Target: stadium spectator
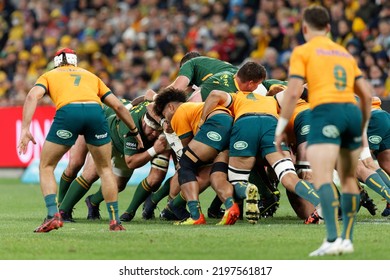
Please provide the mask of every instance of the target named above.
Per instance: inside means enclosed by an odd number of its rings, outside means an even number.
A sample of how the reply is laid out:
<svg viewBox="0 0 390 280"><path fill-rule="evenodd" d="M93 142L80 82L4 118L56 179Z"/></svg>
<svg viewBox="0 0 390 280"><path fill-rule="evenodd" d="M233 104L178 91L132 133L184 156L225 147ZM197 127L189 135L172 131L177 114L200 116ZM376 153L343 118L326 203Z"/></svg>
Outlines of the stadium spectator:
<svg viewBox="0 0 390 280"><path fill-rule="evenodd" d="M149 51L155 51L158 65L164 55L173 61L175 54L198 50L203 55L213 55L222 60L229 61L238 66L249 56L264 64L269 58L264 56L264 49L270 45L277 49L276 68L280 66L283 53L291 50L297 45L303 43L299 22L301 10L314 1L298 1L294 0L280 1L243 1L239 0L204 2L202 5L188 1L152 1L147 5L142 1L105 0L99 1L25 1L6 1L1 11L1 33L0 50L5 58L0 65L0 70L5 71L13 87L14 72L17 64L15 52L27 51L31 54L27 64L29 68L35 58L31 51L36 46L43 48L43 54L50 54L50 50L69 46L77 51L80 59L91 64L94 52L100 52L111 62L118 61L114 73L132 72L132 68L126 68L126 62L136 57L146 60ZM363 45L368 34L374 39L376 45L381 47L389 61L389 5L386 1L382 3L365 0L345 0L341 1L325 1L324 4L332 14L332 37L345 46L351 41L357 48L356 58L367 48ZM166 72L153 73L154 69L148 69L144 63L138 73L147 71L154 83L162 75L166 78ZM249 39L250 51L246 50L248 42L243 45L242 53L238 51L235 42L236 38ZM111 70L107 69L111 76L108 79L126 83L127 76L112 75ZM12 105L15 98L11 95L2 98L2 105ZM137 84L133 84L131 99L140 92ZM389 67L389 63L379 65L386 74ZM249 37L234 36L250 30ZM41 67L33 66L30 72L34 69L38 74L42 72ZM49 69L54 66L47 62L43 69ZM32 86L37 74L28 79ZM269 78L273 78L273 72L269 71ZM348 32L348 25L354 32Z"/></svg>

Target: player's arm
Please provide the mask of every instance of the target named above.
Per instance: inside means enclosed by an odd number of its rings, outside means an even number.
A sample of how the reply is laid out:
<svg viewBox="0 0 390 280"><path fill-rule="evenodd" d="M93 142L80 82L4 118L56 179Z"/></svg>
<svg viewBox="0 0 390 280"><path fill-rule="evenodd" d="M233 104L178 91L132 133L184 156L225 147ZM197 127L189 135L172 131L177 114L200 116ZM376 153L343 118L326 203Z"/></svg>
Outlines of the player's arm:
<svg viewBox="0 0 390 280"><path fill-rule="evenodd" d="M355 93L359 96L360 100L361 108L363 116L363 134L367 134L367 129L369 121L371 114L371 94L368 86L366 80L362 77L359 78L355 80L354 89Z"/></svg>
<svg viewBox="0 0 390 280"><path fill-rule="evenodd" d="M228 93L224 91L218 90L212 90L209 95L206 99L204 105L204 106L199 124L199 128L202 125L208 115L219 105L223 106L227 108L231 105L232 101L232 96Z"/></svg>
<svg viewBox="0 0 390 280"><path fill-rule="evenodd" d="M184 147L188 146L189 142L193 139L193 136L191 136L184 138L180 138L183 148Z"/></svg>
<svg viewBox="0 0 390 280"><path fill-rule="evenodd" d="M152 102L156 97L158 93L151 89L148 89L145 94L144 99L145 100Z"/></svg>
<svg viewBox="0 0 390 280"><path fill-rule="evenodd" d="M29 130L31 122L37 106L39 100L45 95L46 91L42 86L34 86L29 92L26 97L23 109L23 115L20 138L18 146L19 154L25 153L27 149L28 144L31 140L35 144L37 143Z"/></svg>
<svg viewBox="0 0 390 280"><path fill-rule="evenodd" d="M278 151L282 153L281 144L285 137L284 132L288 123L290 119L293 114L297 101L301 95L302 91L303 81L301 78L294 77L290 77L288 81L288 86L284 93L283 99L281 103L281 109L280 116L275 133L275 144Z"/></svg>
<svg viewBox="0 0 390 280"><path fill-rule="evenodd" d="M284 97L285 95L285 91L286 87L280 87L277 86L273 87L268 91L267 96L274 96L274 97L277 101L280 107L283 102ZM301 88L301 93L300 98L304 98L305 96L307 100L306 94L307 96L307 90L303 85Z"/></svg>
<svg viewBox="0 0 390 280"><path fill-rule="evenodd" d="M149 99L146 98L146 95L142 95L140 96L139 96L135 98L131 101L132 106L134 107L138 105L144 101Z"/></svg>
<svg viewBox="0 0 390 280"><path fill-rule="evenodd" d="M174 82L173 82L167 87L171 87L176 88L182 90L186 90L190 82L189 78L181 75L177 77Z"/></svg>
<svg viewBox="0 0 390 280"><path fill-rule="evenodd" d="M131 155L125 155L125 159L127 166L131 169L135 169L143 166L148 162L153 159L155 155L163 153L168 145L168 144L164 135L159 135L161 136L157 139L156 139L152 147L145 151L140 153L138 153Z"/></svg>
<svg viewBox="0 0 390 280"><path fill-rule="evenodd" d="M143 144L141 137L138 132L138 130L132 117L130 113L126 107L123 104L115 95L111 94L110 94L105 97L104 102L104 103L112 108L115 112L117 116L118 117L123 121L130 130L130 134L131 133L136 137L138 144L137 148L138 147L139 149L144 147Z"/></svg>

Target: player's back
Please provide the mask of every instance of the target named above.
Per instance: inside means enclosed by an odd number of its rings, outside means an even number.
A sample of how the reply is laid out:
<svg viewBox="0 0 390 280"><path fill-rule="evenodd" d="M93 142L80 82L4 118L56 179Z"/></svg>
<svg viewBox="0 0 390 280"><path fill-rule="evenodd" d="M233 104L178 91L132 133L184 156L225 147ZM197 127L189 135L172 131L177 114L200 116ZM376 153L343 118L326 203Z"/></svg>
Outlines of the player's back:
<svg viewBox="0 0 390 280"><path fill-rule="evenodd" d="M58 109L67 104L74 102L87 102L91 101L101 104L101 98L111 90L94 74L82 68L71 66L62 66L45 73L37 80L36 85L44 86L57 108Z"/></svg>
<svg viewBox="0 0 390 280"><path fill-rule="evenodd" d="M224 71L228 71L232 73L237 73L238 68L227 62L217 59L209 57L203 56L199 56L201 57L196 57L191 59L183 64L179 71L178 75L187 76L190 80L190 84L194 85L199 86L210 77L216 74Z"/></svg>
<svg viewBox="0 0 390 280"><path fill-rule="evenodd" d="M296 54L292 58L291 62L298 71L293 73L290 72L290 76L302 76L307 79L309 92L309 102L313 108L318 105L326 103L356 103L354 96L354 88L355 78L362 76L353 57L341 46L335 43L327 37L320 36L314 38L307 43L296 48Z"/></svg>
<svg viewBox="0 0 390 280"><path fill-rule="evenodd" d="M257 94L246 92L242 92L240 91L232 95L233 99L233 103L231 108L230 108L236 120L242 116L248 114L265 114L274 116L278 119L278 107L277 102L274 97L268 96L264 96Z"/></svg>

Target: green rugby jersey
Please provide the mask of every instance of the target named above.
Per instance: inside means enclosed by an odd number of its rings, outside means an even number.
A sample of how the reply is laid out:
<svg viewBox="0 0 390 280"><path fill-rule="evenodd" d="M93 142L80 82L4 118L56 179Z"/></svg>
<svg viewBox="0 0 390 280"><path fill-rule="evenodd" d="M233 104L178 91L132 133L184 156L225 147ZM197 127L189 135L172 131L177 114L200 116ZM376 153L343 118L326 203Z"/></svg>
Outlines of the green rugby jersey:
<svg viewBox="0 0 390 280"><path fill-rule="evenodd" d="M262 82L262 84L266 89L268 91L272 85L282 85L287 86L287 81L283 81L275 79L267 79Z"/></svg>
<svg viewBox="0 0 390 280"><path fill-rule="evenodd" d="M216 74L211 77L204 83L201 88L201 92L202 100L204 101L212 90L221 90L230 93L235 93L239 90L233 76L236 74L226 71L222 72ZM264 80L261 84L267 92L271 86L276 84L287 85L287 81L283 81L274 79L267 79L269 80Z"/></svg>
<svg viewBox="0 0 390 280"><path fill-rule="evenodd" d="M103 110L106 117L107 118L113 114L115 114L115 111L110 107L104 104L103 105ZM131 101L123 98L119 100L122 102L122 103L128 110L132 108Z"/></svg>
<svg viewBox="0 0 390 280"><path fill-rule="evenodd" d="M237 67L227 62L217 59L209 57L202 56L200 57L196 57L191 59L182 65L179 71L178 76L186 76L190 81L190 85L195 85L199 87L205 81L210 77L214 75L219 72L228 71L232 73L236 73L238 69Z"/></svg>
<svg viewBox="0 0 390 280"><path fill-rule="evenodd" d="M139 104L131 109L130 113L141 136L144 145L144 149L137 149L137 142L134 136L123 137L129 132L129 128L116 116L115 112L107 117L108 122L110 130L112 143L119 152L123 152L124 155L128 155L130 156L135 154L144 152L144 151L153 146L154 141L148 141L143 132L142 127L142 119L147 111L146 107L151 102L147 101L144 101Z"/></svg>

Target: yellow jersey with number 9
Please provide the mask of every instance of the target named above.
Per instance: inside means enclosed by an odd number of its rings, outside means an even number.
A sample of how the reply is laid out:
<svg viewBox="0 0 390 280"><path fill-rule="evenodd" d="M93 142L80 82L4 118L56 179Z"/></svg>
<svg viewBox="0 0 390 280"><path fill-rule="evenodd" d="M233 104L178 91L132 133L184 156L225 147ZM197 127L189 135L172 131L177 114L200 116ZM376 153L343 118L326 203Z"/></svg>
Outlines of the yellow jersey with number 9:
<svg viewBox="0 0 390 280"><path fill-rule="evenodd" d="M319 36L312 39L308 42L295 48L290 59L289 78L301 78L307 81L308 85L309 99L309 103L312 109L320 104L333 103L356 103L354 95L354 86L355 80L363 76L354 58L348 52L345 48L335 43L330 39L324 36Z"/></svg>
<svg viewBox="0 0 390 280"><path fill-rule="evenodd" d="M55 105L57 110L65 105L74 102L96 102L101 104L105 96L111 93L111 91L104 83L101 79L94 74L82 68L71 66L61 66L45 73L39 77L34 86L39 86L43 87L52 100Z"/></svg>

